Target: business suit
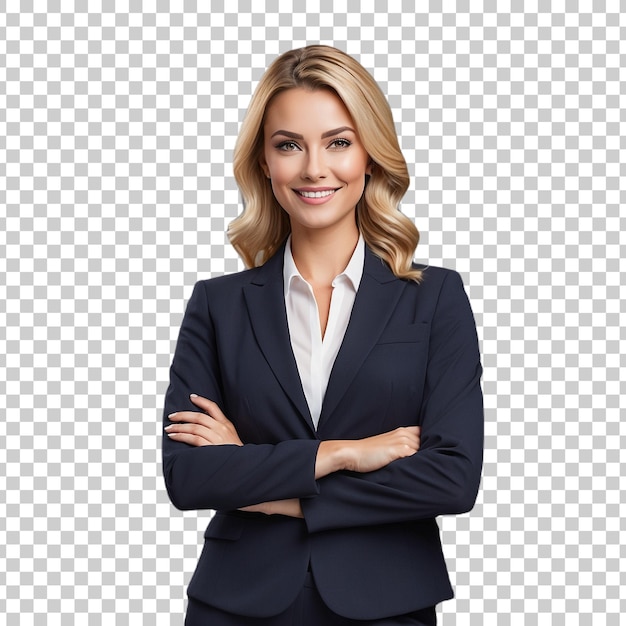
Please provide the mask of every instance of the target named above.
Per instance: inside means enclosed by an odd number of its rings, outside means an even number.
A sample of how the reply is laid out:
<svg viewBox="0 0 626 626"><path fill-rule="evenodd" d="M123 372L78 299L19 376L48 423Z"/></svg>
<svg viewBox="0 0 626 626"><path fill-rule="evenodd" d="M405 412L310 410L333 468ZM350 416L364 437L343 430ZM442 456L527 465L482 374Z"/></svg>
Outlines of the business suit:
<svg viewBox="0 0 626 626"><path fill-rule="evenodd" d="M481 369L474 321L459 275L451 271L427 267L421 284L397 279L383 262L367 248L363 275L345 337L332 371L316 432L313 426L292 353L284 305L281 250L261 268L197 283L188 305L172 365L164 413L198 409L188 400L191 392L215 400L235 426L244 446L210 446L193 448L163 437L164 478L172 503L180 509L217 509L205 533L204 549L188 590L189 596L225 611L254 618L278 615L293 603L303 586L309 567L324 602L338 615L364 620L408 613L452 597L435 516L465 512L473 506L480 481L483 435ZM320 440L358 439L414 424L422 426L419 452L371 473L338 472L314 481L315 459ZM305 520L240 512L238 508L261 502L299 497Z"/></svg>

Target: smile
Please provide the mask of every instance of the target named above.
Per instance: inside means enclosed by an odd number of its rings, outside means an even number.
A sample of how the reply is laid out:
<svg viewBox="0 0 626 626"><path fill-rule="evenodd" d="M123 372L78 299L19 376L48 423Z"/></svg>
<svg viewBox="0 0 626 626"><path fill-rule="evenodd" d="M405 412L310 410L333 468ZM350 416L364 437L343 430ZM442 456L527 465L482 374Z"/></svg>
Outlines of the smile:
<svg viewBox="0 0 626 626"><path fill-rule="evenodd" d="M338 190L334 189L328 189L330 190L316 191L307 191L295 190L298 194L305 198L321 198L329 196L333 194Z"/></svg>

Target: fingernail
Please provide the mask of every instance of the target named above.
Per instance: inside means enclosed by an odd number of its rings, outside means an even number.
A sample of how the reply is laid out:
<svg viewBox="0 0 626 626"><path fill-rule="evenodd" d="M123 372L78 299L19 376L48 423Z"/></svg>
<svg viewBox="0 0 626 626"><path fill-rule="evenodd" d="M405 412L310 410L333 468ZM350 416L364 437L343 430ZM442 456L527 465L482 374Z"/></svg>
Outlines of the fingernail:
<svg viewBox="0 0 626 626"><path fill-rule="evenodd" d="M169 425L164 428L166 431L172 428L173 426L174 425Z"/></svg>
<svg viewBox="0 0 626 626"><path fill-rule="evenodd" d="M196 398L198 397L197 394L193 393L191 394L190 395L191 398Z"/></svg>
<svg viewBox="0 0 626 626"><path fill-rule="evenodd" d="M173 413L172 413L168 415L168 419L170 419L177 415L177 413L175 412Z"/></svg>

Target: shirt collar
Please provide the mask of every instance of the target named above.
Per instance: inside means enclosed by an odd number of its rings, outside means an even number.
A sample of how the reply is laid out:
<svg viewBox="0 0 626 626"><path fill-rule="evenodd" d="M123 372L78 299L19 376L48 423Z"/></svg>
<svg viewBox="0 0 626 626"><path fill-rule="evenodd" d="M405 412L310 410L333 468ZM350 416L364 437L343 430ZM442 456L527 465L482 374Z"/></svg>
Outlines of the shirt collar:
<svg viewBox="0 0 626 626"><path fill-rule="evenodd" d="M365 243L362 234L359 234L359 238L357 244L349 262L343 272L336 276L332 283L334 287L339 277L346 277L351 284L355 292L357 291L363 274L365 255ZM296 277L305 282L294 262L291 247L291 236L290 234L285 245L283 270L284 288L284 295L287 296L291 287L292 279Z"/></svg>

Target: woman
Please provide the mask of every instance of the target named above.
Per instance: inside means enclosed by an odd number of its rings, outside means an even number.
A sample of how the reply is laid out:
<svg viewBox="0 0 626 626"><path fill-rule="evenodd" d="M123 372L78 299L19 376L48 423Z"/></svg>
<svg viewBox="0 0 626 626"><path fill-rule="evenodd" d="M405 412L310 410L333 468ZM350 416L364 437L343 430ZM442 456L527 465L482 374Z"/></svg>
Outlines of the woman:
<svg viewBox="0 0 626 626"><path fill-rule="evenodd" d="M479 485L482 460L483 420L480 359L474 321L461 281L456 272L411 264L419 233L397 207L410 182L387 101L371 76L352 58L333 47L311 46L283 54L268 69L254 94L235 149L234 170L246 208L229 230L231 241L251 270L198 283L189 301L174 356L165 404L164 477L172 503L180 509L216 509L205 535L204 549L188 590L187 624L236 625L436 624L435 604L452 596L435 517L472 509Z"/></svg>

